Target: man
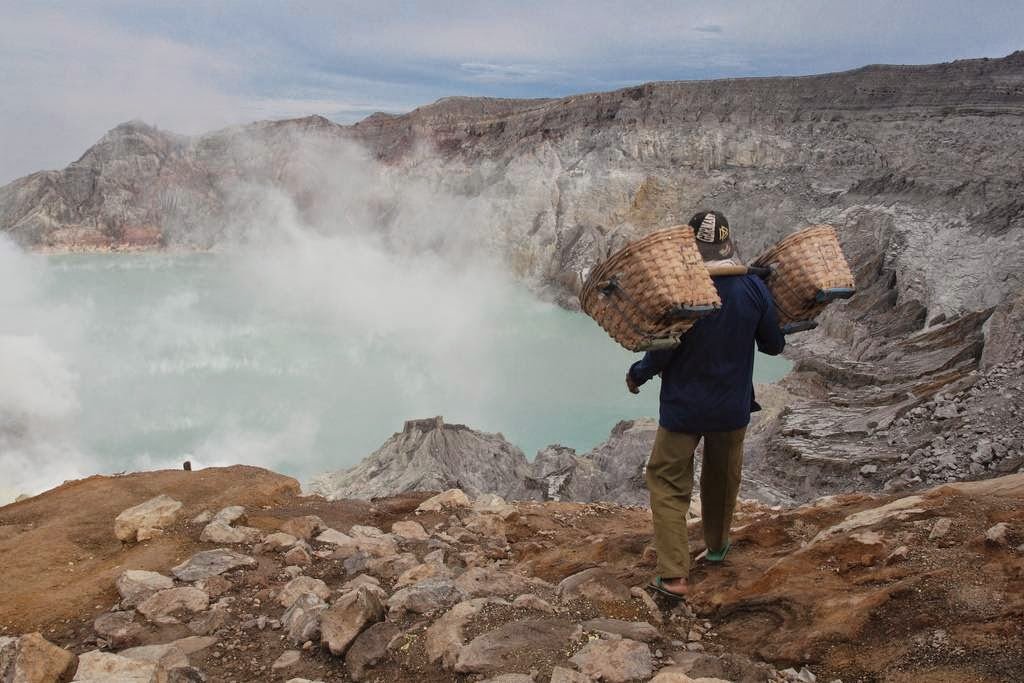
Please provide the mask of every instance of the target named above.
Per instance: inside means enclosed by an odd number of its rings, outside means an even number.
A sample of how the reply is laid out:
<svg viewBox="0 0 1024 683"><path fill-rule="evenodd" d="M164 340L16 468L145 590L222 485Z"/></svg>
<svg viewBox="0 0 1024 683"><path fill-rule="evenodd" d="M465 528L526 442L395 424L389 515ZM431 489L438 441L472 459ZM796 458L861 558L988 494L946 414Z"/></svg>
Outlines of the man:
<svg viewBox="0 0 1024 683"><path fill-rule="evenodd" d="M645 475L652 509L659 575L651 587L675 599L686 596L690 559L686 520L692 494L694 451L703 438L704 447L700 489L704 538L709 562L721 562L730 548L729 531L741 477L744 436L752 411L760 410L753 393L754 346L767 355L780 355L785 345L770 292L758 276L746 275L713 278L723 305L717 313L697 321L675 349L649 352L629 369L625 382L632 393L657 374L661 374L659 427ZM730 236L727 218L717 210L696 213L688 224L694 229L700 254L708 266L741 264Z"/></svg>

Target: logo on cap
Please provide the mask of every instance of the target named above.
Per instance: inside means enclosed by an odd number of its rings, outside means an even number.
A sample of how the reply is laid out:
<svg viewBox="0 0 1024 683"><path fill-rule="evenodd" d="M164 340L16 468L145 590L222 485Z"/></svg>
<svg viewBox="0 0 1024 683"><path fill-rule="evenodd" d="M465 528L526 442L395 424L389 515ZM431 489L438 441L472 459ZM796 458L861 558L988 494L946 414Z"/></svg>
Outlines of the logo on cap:
<svg viewBox="0 0 1024 683"><path fill-rule="evenodd" d="M696 235L696 239L703 242L711 243L715 243L715 238L716 216L712 213L708 212L704 217Z"/></svg>

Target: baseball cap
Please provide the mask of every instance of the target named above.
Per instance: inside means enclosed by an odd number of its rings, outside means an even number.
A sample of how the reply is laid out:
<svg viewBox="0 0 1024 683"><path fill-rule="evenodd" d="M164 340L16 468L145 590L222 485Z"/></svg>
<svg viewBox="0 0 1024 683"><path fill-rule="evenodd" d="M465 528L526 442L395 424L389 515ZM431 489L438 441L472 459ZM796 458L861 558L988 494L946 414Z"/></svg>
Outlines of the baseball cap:
<svg viewBox="0 0 1024 683"><path fill-rule="evenodd" d="M688 224L694 230L698 248L704 261L722 260L732 257L736 251L730 236L729 224L725 215L718 211L700 211L693 215Z"/></svg>

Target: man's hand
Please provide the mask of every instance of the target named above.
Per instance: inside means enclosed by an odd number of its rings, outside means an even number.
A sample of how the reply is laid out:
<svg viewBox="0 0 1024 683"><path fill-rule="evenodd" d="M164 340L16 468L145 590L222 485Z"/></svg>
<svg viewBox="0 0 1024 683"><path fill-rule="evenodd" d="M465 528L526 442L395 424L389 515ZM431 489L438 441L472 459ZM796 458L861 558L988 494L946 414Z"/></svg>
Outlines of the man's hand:
<svg viewBox="0 0 1024 683"><path fill-rule="evenodd" d="M632 375L627 371L626 378L626 385L630 393L635 394L639 394L639 388L631 376Z"/></svg>

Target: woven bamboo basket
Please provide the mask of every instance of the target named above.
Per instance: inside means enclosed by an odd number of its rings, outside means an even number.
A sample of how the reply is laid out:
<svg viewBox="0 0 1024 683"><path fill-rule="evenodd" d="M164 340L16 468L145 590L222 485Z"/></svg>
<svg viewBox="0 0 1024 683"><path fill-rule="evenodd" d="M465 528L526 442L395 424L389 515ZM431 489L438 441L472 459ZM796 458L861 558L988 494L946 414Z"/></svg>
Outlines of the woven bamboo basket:
<svg viewBox="0 0 1024 683"><path fill-rule="evenodd" d="M829 225L814 225L789 235L754 261L753 266L770 268L773 272L766 282L774 298L782 328L812 321L832 300L850 298L855 292L854 278L840 246L835 229Z"/></svg>
<svg viewBox="0 0 1024 683"><path fill-rule="evenodd" d="M643 351L673 347L679 344L680 337L699 318L720 309L721 302L697 248L692 228L681 226L655 232L629 244L593 270L583 287L580 296L581 308L600 325L617 342L631 351Z"/></svg>

